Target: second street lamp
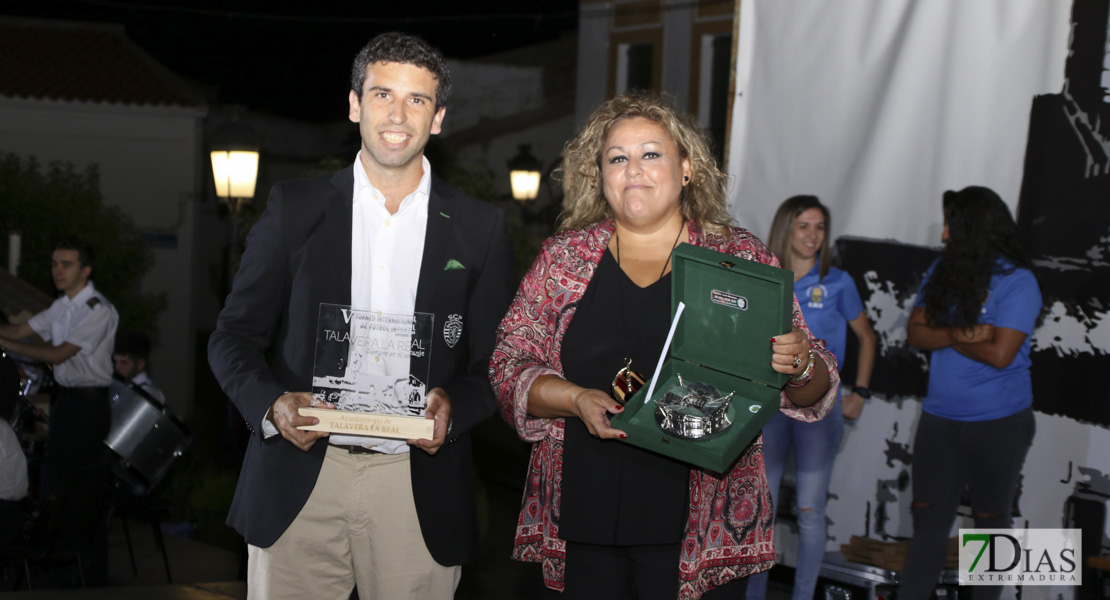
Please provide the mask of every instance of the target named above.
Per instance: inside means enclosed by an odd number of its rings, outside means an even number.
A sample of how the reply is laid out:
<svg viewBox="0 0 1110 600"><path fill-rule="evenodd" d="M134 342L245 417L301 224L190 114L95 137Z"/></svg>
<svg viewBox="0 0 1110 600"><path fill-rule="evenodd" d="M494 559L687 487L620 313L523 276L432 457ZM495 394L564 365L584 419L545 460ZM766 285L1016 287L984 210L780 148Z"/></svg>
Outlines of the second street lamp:
<svg viewBox="0 0 1110 600"><path fill-rule="evenodd" d="M513 198L522 203L536 198L540 184L542 163L531 154L529 144L520 144L518 155L509 160L507 164L510 171L510 180Z"/></svg>

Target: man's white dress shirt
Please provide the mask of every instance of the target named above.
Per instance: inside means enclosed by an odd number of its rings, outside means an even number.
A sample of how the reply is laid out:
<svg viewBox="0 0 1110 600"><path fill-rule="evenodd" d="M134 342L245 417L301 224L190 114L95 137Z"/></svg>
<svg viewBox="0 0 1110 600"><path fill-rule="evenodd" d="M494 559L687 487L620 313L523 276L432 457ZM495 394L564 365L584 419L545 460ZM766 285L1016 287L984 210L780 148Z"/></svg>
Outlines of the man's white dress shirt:
<svg viewBox="0 0 1110 600"><path fill-rule="evenodd" d="M396 213L390 214L386 207L386 198L370 181L362 164L360 150L354 165L352 235L351 307L356 309L398 314L413 314L426 233L432 169L427 158L422 157L423 175L416 189L403 199ZM329 443L337 445L360 445L388 455L408 452L409 448L405 440L333 434L329 438ZM409 358L381 357L367 366L375 375L408 375ZM263 423L264 436L269 437L278 433L276 426L266 418Z"/></svg>

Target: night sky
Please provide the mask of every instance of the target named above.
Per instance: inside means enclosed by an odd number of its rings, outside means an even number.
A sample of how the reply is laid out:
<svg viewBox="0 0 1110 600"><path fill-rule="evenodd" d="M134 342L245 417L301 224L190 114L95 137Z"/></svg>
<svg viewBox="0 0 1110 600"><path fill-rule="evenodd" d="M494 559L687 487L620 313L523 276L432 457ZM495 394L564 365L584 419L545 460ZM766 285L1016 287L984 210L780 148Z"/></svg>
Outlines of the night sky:
<svg viewBox="0 0 1110 600"><path fill-rule="evenodd" d="M577 0L547 0L540 2L493 0L395 0L390 2L288 1L144 0L139 2L90 0L47 0L36 2L5 2L0 14L123 24L129 37L175 73L205 86L218 103L245 105L255 110L304 120L329 120L345 115L350 63L357 51L375 34L396 29L417 34L442 50L448 58L474 58L554 38L577 27Z"/></svg>

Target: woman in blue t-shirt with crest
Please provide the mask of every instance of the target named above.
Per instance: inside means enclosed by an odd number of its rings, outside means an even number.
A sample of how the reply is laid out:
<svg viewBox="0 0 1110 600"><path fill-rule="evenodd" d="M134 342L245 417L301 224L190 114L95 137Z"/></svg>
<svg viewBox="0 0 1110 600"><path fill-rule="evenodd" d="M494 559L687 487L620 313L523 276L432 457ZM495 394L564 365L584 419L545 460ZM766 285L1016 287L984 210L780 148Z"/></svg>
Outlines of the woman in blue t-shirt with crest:
<svg viewBox="0 0 1110 600"><path fill-rule="evenodd" d="M795 481L799 546L793 593L793 600L812 599L827 542L826 507L831 471L843 432L844 418L857 419L866 399L870 397L869 385L876 345L876 339L853 279L845 272L832 266L826 229L830 226L829 210L814 196L794 196L784 201L776 212L767 245L778 257L783 268L794 272L794 291L807 324L816 338L824 341L827 349L835 355L840 365L844 365L847 332L850 328L859 341L856 379L851 394L844 395L823 421L804 423L775 415L763 430L763 452L767 476L774 506L778 508L779 486L789 454L793 451L796 465ZM747 600L764 600L769 575L765 572L750 577Z"/></svg>
<svg viewBox="0 0 1110 600"><path fill-rule="evenodd" d="M927 271L906 331L908 345L931 352L928 389L915 439L912 471L914 532L899 594L900 600L924 600L932 594L947 556L948 539L964 487L968 487L975 528L1011 528L1012 510L1021 470L1035 431L1030 364L1031 337L1043 303L1039 287L1028 265L1009 209L995 192L984 187L973 186L943 193L944 247L941 256ZM1002 586L977 587L976 600L1000 598Z"/></svg>

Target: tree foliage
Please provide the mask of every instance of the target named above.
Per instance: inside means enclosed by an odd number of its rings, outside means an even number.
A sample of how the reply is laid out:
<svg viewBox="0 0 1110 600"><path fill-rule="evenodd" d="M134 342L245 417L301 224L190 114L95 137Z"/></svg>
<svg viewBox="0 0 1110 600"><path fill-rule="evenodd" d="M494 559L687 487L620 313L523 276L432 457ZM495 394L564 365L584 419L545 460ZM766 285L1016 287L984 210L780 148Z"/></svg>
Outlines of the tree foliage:
<svg viewBox="0 0 1110 600"><path fill-rule="evenodd" d="M92 277L96 286L116 307L120 315L119 330L141 332L157 340L156 316L166 305L165 294L143 293L140 288L141 280L153 265L154 257L132 219L118 207L106 205L100 189L98 171L95 164L80 172L72 163L54 162L44 166L34 158L0 152L0 231L5 237L12 232L20 232L22 240L21 260L17 276L52 296L57 294L50 272L50 260L56 241L67 236L75 236L91 245L96 255ZM8 263L9 244L1 243L0 250L4 266Z"/></svg>
<svg viewBox="0 0 1110 600"><path fill-rule="evenodd" d="M453 187L475 198L491 204L501 209L505 215L510 241L513 247L518 275L522 277L538 254L542 243L554 230L553 217L550 224L540 219L539 223L529 224L534 220L520 203L505 195L497 192L492 169L482 161L464 162L462 153L450 151L434 138L426 148L425 152L433 166L433 171Z"/></svg>

